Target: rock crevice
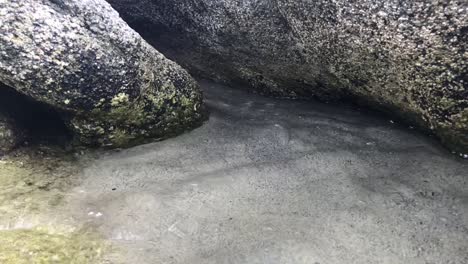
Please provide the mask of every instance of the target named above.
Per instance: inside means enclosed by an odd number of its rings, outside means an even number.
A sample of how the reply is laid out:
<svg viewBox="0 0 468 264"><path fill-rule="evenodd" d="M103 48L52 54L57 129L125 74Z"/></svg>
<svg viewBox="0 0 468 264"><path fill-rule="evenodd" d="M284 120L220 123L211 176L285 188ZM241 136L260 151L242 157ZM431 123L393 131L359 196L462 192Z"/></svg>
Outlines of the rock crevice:
<svg viewBox="0 0 468 264"><path fill-rule="evenodd" d="M437 135L451 149L466 153L468 149L468 130L467 45L468 11L466 1L384 1L362 0L358 1L258 0L215 1L211 0L108 0L126 21L158 49L196 74L224 82L248 84L253 90L267 94L286 97L317 98L326 101L353 100L370 107L388 112Z"/></svg>

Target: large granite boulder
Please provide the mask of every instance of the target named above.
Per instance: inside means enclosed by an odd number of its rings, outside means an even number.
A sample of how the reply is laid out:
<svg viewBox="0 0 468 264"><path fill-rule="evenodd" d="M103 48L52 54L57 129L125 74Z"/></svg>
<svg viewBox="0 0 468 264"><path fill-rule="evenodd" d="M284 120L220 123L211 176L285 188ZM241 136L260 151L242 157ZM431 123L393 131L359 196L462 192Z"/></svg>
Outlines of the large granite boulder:
<svg viewBox="0 0 468 264"><path fill-rule="evenodd" d="M196 83L188 73L175 63L169 60L148 44L121 19L116 11L105 0L0 0L0 81L21 93L53 107L61 116L76 138L84 144L118 147L139 143L149 138L161 138L169 136L199 124L202 118L202 95Z"/></svg>
<svg viewBox="0 0 468 264"><path fill-rule="evenodd" d="M468 13L466 1L391 0L387 1L365 0L352 1L344 0L174 0L109 0L127 22L159 50L195 73L227 82L247 84L258 92L288 97L315 97L326 101L348 99L392 113L411 123L427 129L439 136L446 145L461 152L468 153L468 95L467 80Z"/></svg>

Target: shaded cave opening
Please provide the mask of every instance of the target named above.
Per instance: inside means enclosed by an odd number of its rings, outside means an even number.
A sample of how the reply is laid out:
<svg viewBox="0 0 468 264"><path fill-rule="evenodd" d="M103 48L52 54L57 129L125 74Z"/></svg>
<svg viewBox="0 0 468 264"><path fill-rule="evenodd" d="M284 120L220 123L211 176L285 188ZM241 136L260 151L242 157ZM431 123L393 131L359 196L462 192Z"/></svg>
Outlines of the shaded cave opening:
<svg viewBox="0 0 468 264"><path fill-rule="evenodd" d="M180 26L169 27L156 21L143 17L132 16L124 12L120 14L130 27L137 32L152 46L166 57L182 66L200 83L201 80L207 80L266 97L284 100L304 101L317 105L330 105L335 106L344 111L351 109L372 117L384 120L394 126L416 135L425 137L436 147L452 153L456 153L453 147L443 143L442 139L436 135L435 131L428 129L423 120L415 114L403 111L397 106L373 101L369 98L353 94L343 89L336 95L329 93L325 84L318 80L313 84L306 84L300 80L289 80L286 87L296 87L295 92L301 92L295 97L286 97L272 93L267 88L257 87L253 88L252 83L238 78L226 79L217 75L215 71L223 72L227 77L233 69L228 66L224 67L222 63L213 65L207 64L208 69L217 69L211 71L190 63L194 53L200 58L205 57L208 62L223 61L223 57L203 51L203 47L197 46L197 40L189 37ZM358 87L365 84L362 80L355 80L354 84ZM196 49L195 53L190 51Z"/></svg>
<svg viewBox="0 0 468 264"><path fill-rule="evenodd" d="M7 85L0 83L0 113L13 120L21 132L24 136L21 145L47 145L56 146L64 148L68 146L72 141L72 134L68 127L65 125L63 117L57 110L43 103L34 100L27 96L20 93Z"/></svg>

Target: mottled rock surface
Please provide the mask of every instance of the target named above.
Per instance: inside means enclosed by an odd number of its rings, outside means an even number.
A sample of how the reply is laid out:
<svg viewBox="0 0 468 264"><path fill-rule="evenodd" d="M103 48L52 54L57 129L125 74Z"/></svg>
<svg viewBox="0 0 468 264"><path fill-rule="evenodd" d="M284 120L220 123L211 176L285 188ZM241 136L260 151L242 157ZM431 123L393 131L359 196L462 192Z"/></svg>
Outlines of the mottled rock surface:
<svg viewBox="0 0 468 264"><path fill-rule="evenodd" d="M0 155L10 151L20 143L22 139L22 134L21 130L17 127L16 123L11 119L0 113Z"/></svg>
<svg viewBox="0 0 468 264"><path fill-rule="evenodd" d="M0 81L35 100L48 104L60 113L65 122L79 141L86 144L117 147L138 143L148 138L163 138L197 125L201 119L202 96L196 83L187 72L175 63L169 60L148 44L121 19L116 11L103 0L0 0Z"/></svg>
<svg viewBox="0 0 468 264"><path fill-rule="evenodd" d="M395 114L407 121L429 130L439 136L446 145L461 152L468 152L468 99L467 76L468 14L466 1L428 1L422 0L386 1L364 0L353 1L301 0L108 0L129 24L140 32L159 50L196 73L222 81L246 83L256 91L286 97L316 97L326 101L350 98L363 104Z"/></svg>

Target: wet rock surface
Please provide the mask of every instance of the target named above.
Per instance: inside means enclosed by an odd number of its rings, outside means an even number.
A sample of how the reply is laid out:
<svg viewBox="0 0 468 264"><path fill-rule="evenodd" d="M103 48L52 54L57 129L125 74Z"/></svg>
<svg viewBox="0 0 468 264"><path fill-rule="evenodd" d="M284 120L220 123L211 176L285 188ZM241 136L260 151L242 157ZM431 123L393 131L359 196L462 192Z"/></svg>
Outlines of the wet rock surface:
<svg viewBox="0 0 468 264"><path fill-rule="evenodd" d="M211 0L109 0L129 24L138 31L157 48L196 74L227 82L248 84L251 89L273 95L291 97L315 97L327 101L346 98L393 114L412 124L417 125L435 133L451 149L464 153L468 153L468 133L467 42L468 14L466 1L382 1L362 0L358 1L256 0L215 1Z"/></svg>
<svg viewBox="0 0 468 264"><path fill-rule="evenodd" d="M61 116L78 141L85 144L115 147L121 147L143 142L149 138L164 138L200 124L201 120L202 97L198 86L188 73L149 45L121 19L116 11L112 9L108 3L102 0L88 0L84 1L70 0L48 1L24 0L0 0L0 81L29 97L53 107Z"/></svg>

